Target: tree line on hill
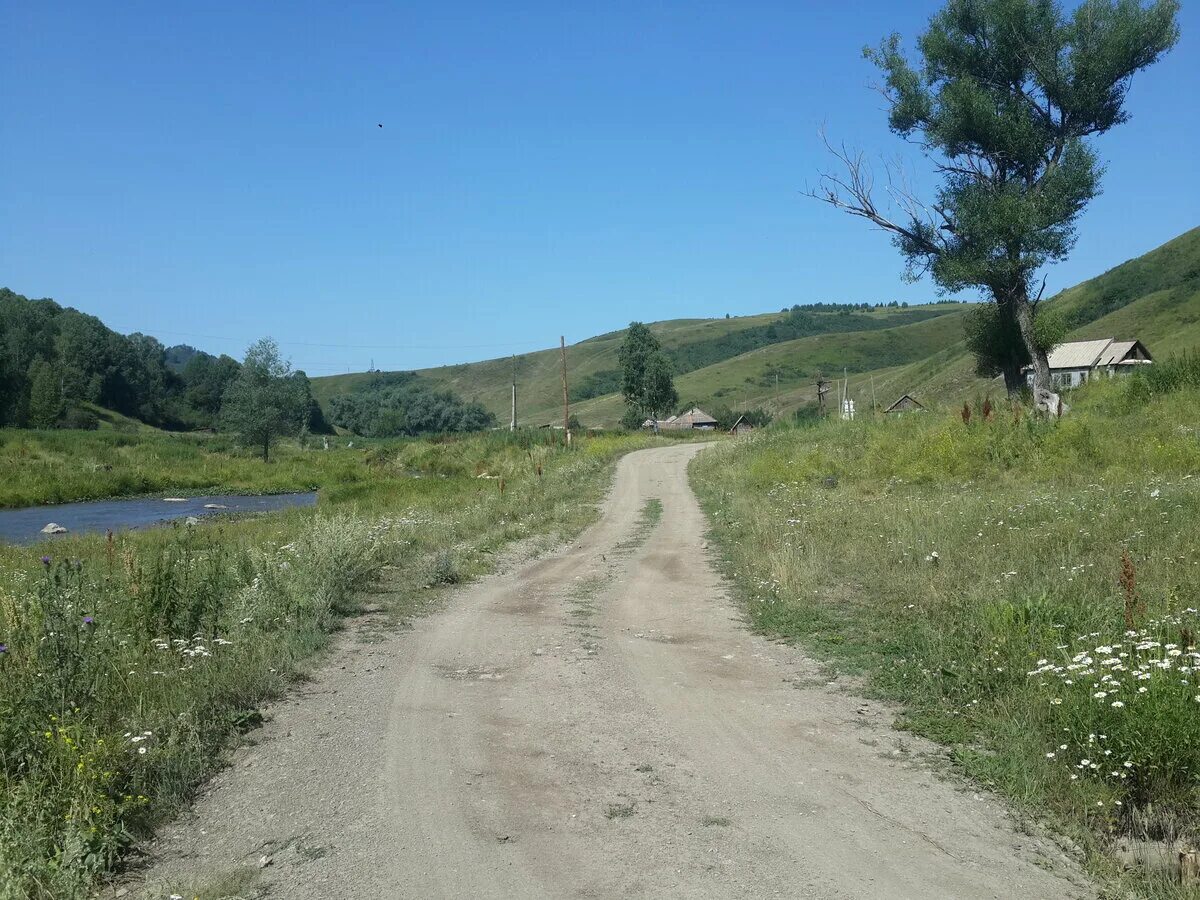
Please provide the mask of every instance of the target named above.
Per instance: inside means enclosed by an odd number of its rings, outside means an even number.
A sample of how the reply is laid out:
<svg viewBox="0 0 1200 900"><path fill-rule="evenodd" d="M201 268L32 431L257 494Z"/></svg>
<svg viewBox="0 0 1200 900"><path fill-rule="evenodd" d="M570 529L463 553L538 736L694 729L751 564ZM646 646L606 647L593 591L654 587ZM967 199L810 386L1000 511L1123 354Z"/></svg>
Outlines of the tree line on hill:
<svg viewBox="0 0 1200 900"><path fill-rule="evenodd" d="M99 423L96 407L172 431L228 428L223 417L233 389L244 372L243 364L226 355L216 356L185 346L167 348L155 338L142 334L122 335L105 326L99 319L47 299L31 300L8 289L0 289L0 426L47 428L96 428ZM312 395L307 375L287 370L286 376L299 430L323 433L331 431Z"/></svg>

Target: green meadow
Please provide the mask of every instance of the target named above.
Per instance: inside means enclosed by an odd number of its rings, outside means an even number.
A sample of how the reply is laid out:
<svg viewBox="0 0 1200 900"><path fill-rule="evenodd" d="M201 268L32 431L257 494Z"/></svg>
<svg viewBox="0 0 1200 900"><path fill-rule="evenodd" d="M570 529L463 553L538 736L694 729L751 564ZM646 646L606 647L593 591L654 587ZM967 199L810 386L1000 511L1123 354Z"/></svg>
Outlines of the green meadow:
<svg viewBox="0 0 1200 900"><path fill-rule="evenodd" d="M1059 422L1038 420L1007 404L947 413L917 413L767 430L707 451L693 462L693 477L732 583L754 627L814 651L834 670L859 676L863 690L898 704L901 726L944 745L951 765L1008 798L1019 815L1048 822L1085 849L1095 874L1118 883L1113 856L1123 841L1196 843L1200 824L1200 559L1200 356L1158 366L1154 377L1094 384L1071 394L1072 412ZM1139 894L1174 896L1181 889L1152 871L1120 883Z"/></svg>

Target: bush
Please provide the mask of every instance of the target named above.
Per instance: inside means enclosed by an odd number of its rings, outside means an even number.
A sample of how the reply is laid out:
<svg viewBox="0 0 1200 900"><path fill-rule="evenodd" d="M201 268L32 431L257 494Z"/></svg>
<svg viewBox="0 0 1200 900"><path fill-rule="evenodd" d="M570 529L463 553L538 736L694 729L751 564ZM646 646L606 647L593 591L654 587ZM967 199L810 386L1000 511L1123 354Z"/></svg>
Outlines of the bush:
<svg viewBox="0 0 1200 900"><path fill-rule="evenodd" d="M88 410L77 407L73 407L67 410L59 424L60 428L79 430L97 430L99 426L99 419L95 414Z"/></svg>

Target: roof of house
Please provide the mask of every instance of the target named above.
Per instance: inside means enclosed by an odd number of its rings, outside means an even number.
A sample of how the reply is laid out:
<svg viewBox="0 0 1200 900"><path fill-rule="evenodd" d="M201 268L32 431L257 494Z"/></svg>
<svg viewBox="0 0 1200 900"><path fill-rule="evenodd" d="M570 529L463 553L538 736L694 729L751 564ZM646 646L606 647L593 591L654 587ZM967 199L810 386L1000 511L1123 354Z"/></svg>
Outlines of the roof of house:
<svg viewBox="0 0 1200 900"><path fill-rule="evenodd" d="M717 424L717 420L697 407L693 407L678 417L673 417L671 421L676 421L683 425L689 425L693 426L702 425L708 426Z"/></svg>
<svg viewBox="0 0 1200 900"><path fill-rule="evenodd" d="M1101 355L1097 365L1104 366L1126 364L1135 364L1145 362L1151 359L1149 352L1139 340L1125 341L1117 341L1113 340ZM1135 349L1140 349L1141 355L1145 358L1126 359Z"/></svg>
<svg viewBox="0 0 1200 900"><path fill-rule="evenodd" d="M906 401L913 406L920 409L926 408L910 394L905 393L883 412L885 413L895 411L903 405Z"/></svg>
<svg viewBox="0 0 1200 900"><path fill-rule="evenodd" d="M1082 369L1091 368L1096 365L1104 352L1113 342L1113 338L1095 340L1067 342L1055 346L1048 356L1049 368L1054 369Z"/></svg>

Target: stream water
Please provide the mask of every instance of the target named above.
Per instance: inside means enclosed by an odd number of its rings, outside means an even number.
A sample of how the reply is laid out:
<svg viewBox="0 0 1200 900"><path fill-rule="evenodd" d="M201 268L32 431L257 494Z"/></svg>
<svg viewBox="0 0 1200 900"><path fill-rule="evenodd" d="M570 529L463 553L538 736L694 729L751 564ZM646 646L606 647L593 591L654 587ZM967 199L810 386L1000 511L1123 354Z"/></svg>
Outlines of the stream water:
<svg viewBox="0 0 1200 900"><path fill-rule="evenodd" d="M42 533L42 529L51 522L67 529L67 534L114 531L147 527L192 516L200 517L226 513L246 513L267 512L298 506L310 506L316 503L318 495L314 492L268 495L223 495L167 499L163 497L82 502L15 509L0 509L0 542L21 545L26 545L57 537Z"/></svg>

